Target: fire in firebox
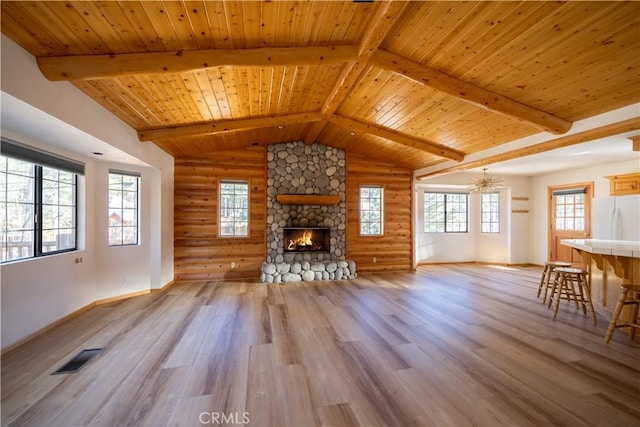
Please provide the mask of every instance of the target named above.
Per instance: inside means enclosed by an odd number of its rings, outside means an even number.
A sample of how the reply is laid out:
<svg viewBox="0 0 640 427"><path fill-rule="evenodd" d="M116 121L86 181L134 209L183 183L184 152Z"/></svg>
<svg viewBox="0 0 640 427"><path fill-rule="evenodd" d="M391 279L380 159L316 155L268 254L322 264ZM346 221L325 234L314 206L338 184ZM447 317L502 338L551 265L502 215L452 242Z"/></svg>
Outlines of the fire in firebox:
<svg viewBox="0 0 640 427"><path fill-rule="evenodd" d="M301 237L294 240L290 240L287 249L290 250L294 250L298 247L302 246L303 247L313 247L312 235L312 231L304 231Z"/></svg>
<svg viewBox="0 0 640 427"><path fill-rule="evenodd" d="M285 252L314 252L329 251L330 233L330 229L326 228L284 228L284 248Z"/></svg>

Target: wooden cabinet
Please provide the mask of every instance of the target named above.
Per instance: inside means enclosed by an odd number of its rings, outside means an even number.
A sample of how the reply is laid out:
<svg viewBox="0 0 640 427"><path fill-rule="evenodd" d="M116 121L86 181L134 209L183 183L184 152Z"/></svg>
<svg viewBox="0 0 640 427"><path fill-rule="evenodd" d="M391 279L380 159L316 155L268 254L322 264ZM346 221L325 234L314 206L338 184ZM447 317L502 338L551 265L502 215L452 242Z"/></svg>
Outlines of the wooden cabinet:
<svg viewBox="0 0 640 427"><path fill-rule="evenodd" d="M636 194L640 194L640 173L633 173L629 174L626 174L610 176L605 177L610 180L610 195L614 196Z"/></svg>

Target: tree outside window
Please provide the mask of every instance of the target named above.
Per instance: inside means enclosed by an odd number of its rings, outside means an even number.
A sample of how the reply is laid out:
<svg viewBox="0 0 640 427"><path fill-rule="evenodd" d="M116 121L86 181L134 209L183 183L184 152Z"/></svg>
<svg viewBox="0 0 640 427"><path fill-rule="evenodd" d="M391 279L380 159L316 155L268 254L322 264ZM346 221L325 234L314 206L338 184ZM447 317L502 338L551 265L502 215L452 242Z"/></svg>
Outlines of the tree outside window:
<svg viewBox="0 0 640 427"><path fill-rule="evenodd" d="M75 173L11 157L0 156L0 208L1 262L5 262L57 253L76 249L77 223L77 177Z"/></svg>
<svg viewBox="0 0 640 427"><path fill-rule="evenodd" d="M219 232L220 236L236 237L247 237L249 234L248 220L249 194L248 182L244 181L221 181L220 186L219 211Z"/></svg>
<svg viewBox="0 0 640 427"><path fill-rule="evenodd" d="M379 186L362 186L360 189L360 234L366 236L379 236L383 235L383 188Z"/></svg>
<svg viewBox="0 0 640 427"><path fill-rule="evenodd" d="M493 192L491 193L482 193L481 198L481 229L482 233L500 233L500 192Z"/></svg>
<svg viewBox="0 0 640 427"><path fill-rule="evenodd" d="M132 174L113 172L109 172L109 205L108 209L109 219L109 246L116 246L137 245L139 240L139 176Z"/></svg>
<svg viewBox="0 0 640 427"><path fill-rule="evenodd" d="M32 163L5 157L0 157L0 231L2 235L2 262L10 261L34 256L35 230L35 168Z"/></svg>
<svg viewBox="0 0 640 427"><path fill-rule="evenodd" d="M455 233L464 233L468 232L468 194L464 193L424 193L424 232L430 233L434 232Z"/></svg>

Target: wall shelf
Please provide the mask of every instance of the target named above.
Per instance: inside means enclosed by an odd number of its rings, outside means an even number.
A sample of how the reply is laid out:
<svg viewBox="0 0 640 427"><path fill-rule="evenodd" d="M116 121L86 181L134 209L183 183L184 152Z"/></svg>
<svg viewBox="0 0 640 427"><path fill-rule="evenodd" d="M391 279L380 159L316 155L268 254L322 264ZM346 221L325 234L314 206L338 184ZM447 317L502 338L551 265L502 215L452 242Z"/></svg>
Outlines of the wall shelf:
<svg viewBox="0 0 640 427"><path fill-rule="evenodd" d="M339 203L341 199L341 195L315 195L293 194L280 194L276 196L276 200L283 205L335 205Z"/></svg>

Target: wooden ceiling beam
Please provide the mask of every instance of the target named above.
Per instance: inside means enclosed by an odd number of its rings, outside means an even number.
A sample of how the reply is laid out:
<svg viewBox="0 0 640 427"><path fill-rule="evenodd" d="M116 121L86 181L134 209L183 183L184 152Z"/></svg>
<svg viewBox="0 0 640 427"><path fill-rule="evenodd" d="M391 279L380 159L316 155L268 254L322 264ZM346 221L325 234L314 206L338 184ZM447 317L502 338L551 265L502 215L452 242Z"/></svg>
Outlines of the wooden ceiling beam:
<svg viewBox="0 0 640 427"><path fill-rule="evenodd" d="M638 152L640 152L640 135L636 135L628 138L629 139L632 141L632 150Z"/></svg>
<svg viewBox="0 0 640 427"><path fill-rule="evenodd" d="M368 65L369 60L407 7L410 2L392 0L390 1L382 2L376 14L368 25L367 29L360 41L357 53L357 60L347 63L321 110L326 119L329 119L345 99L356 83L361 73ZM328 121L323 120L311 126L305 138L307 145L312 143L318 138Z"/></svg>
<svg viewBox="0 0 640 427"><path fill-rule="evenodd" d="M412 61L395 54L378 49L372 56L369 62L379 67L412 80L420 84L428 86L464 101L497 113L526 122L535 127L554 134L564 134L571 128L572 122L562 119L551 114L526 105L514 100L450 76L430 67Z"/></svg>
<svg viewBox="0 0 640 427"><path fill-rule="evenodd" d="M179 73L221 67L259 67L282 66L315 65L340 63L357 60L357 46L309 46L307 47L284 47L245 49L216 49L192 51L164 52L154 52L104 55L85 55L42 57L37 58L38 66L45 77L52 81L85 80L112 78L129 75Z"/></svg>
<svg viewBox="0 0 640 427"><path fill-rule="evenodd" d="M590 141L640 129L640 116L581 132L551 140L477 160L467 163L416 176L416 180L421 180L455 172L458 172L531 155Z"/></svg>
<svg viewBox="0 0 640 427"><path fill-rule="evenodd" d="M265 117L211 122L202 124L146 130L138 131L138 137L140 141L148 141L157 139L176 138L203 135L212 135L230 132L241 131L262 128L284 126L294 124L313 122L323 119L323 114L315 112L313 113L303 113L278 116Z"/></svg>
<svg viewBox="0 0 640 427"><path fill-rule="evenodd" d="M458 151L442 145L428 141L418 139L405 135L394 130L389 129L376 125L364 123L356 120L337 115L333 115L328 121L354 132L366 133L389 140L396 143L412 148L430 153L442 157L461 162L464 158L464 153Z"/></svg>

